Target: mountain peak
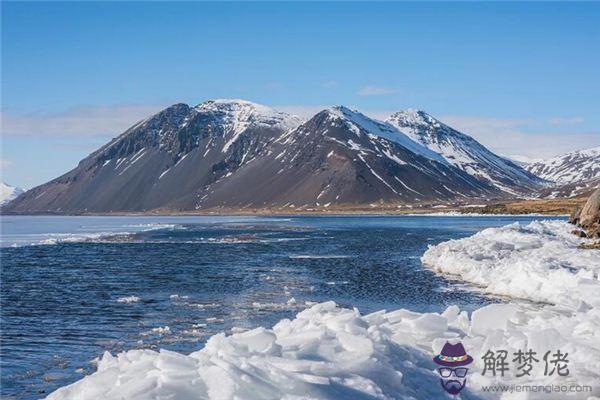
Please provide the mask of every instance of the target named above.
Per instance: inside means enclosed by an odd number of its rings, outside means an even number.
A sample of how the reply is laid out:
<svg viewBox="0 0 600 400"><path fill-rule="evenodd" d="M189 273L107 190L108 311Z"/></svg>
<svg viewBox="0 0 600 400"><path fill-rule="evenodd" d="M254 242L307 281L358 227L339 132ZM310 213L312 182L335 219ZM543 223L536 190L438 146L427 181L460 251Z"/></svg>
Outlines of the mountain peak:
<svg viewBox="0 0 600 400"><path fill-rule="evenodd" d="M176 103L163 109L141 121L131 127L128 131L132 130L139 127L151 125L155 125L155 126L167 124L179 124L189 113L190 109L189 105L182 103Z"/></svg>
<svg viewBox="0 0 600 400"><path fill-rule="evenodd" d="M356 123L357 125L361 125L361 122L371 121L378 122L373 120L360 112L359 111L343 105L336 105L328 108L322 111L326 113L335 117L343 119L350 122Z"/></svg>
<svg viewBox="0 0 600 400"><path fill-rule="evenodd" d="M395 125L400 126L408 127L427 126L439 126L442 124L438 120L426 112L419 109L409 108L394 113L389 117L388 121L393 121Z"/></svg>
<svg viewBox="0 0 600 400"><path fill-rule="evenodd" d="M148 119L159 116L172 115L180 115L189 113L190 107L188 104L182 103L176 103L174 104L169 106L163 109L149 118Z"/></svg>
<svg viewBox="0 0 600 400"><path fill-rule="evenodd" d="M511 194L522 193L528 193L543 183L540 179L508 160L498 156L471 137L454 129L421 110L409 109L393 113L386 122L392 125L412 139L442 156L448 162L478 179L490 182L504 191Z"/></svg>
<svg viewBox="0 0 600 400"><path fill-rule="evenodd" d="M257 110L273 110L267 106L242 99L210 99L199 104L195 108L200 110L221 109L249 108Z"/></svg>
<svg viewBox="0 0 600 400"><path fill-rule="evenodd" d="M406 108L406 109L396 112L396 114L401 114L409 116L413 116L415 117L421 115L427 115L427 113L423 110L415 108Z"/></svg>
<svg viewBox="0 0 600 400"><path fill-rule="evenodd" d="M446 160L438 154L428 149L407 136L392 125L388 123L371 118L357 110L341 105L337 105L329 108L323 111L336 118L342 119L357 135L363 132L369 135L383 138L401 145L411 151L425 157L445 164Z"/></svg>
<svg viewBox="0 0 600 400"><path fill-rule="evenodd" d="M284 129L290 129L295 127L302 123L302 119L294 115L279 111L264 105L241 99L216 99L206 101L194 107L194 111L198 113L209 113L218 114L223 119L223 123L231 128L234 132L239 132L254 124L280 127Z"/></svg>
<svg viewBox="0 0 600 400"><path fill-rule="evenodd" d="M356 110L355 110L343 105L336 105L330 107L325 110L328 111L328 112L342 116L343 115L351 114L356 113L360 113Z"/></svg>
<svg viewBox="0 0 600 400"><path fill-rule="evenodd" d="M25 191L18 187L14 187L7 184L3 182L0 182L0 205L3 205L11 201L17 197Z"/></svg>

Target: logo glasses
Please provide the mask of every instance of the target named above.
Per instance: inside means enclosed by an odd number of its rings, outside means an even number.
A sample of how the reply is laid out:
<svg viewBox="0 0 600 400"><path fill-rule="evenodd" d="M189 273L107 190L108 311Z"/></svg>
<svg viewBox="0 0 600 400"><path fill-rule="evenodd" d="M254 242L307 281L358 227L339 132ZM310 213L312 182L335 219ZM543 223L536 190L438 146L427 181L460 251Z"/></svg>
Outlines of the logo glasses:
<svg viewBox="0 0 600 400"><path fill-rule="evenodd" d="M456 377L463 378L467 375L468 369L469 368L448 368L442 367L437 369L441 377L446 378L450 377L454 374Z"/></svg>

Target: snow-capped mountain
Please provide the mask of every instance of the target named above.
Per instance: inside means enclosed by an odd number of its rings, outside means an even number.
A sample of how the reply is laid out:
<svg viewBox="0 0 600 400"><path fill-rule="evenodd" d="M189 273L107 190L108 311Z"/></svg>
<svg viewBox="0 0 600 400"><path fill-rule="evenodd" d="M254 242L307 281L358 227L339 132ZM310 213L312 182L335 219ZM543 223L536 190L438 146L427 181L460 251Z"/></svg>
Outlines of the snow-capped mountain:
<svg viewBox="0 0 600 400"><path fill-rule="evenodd" d="M502 196L501 192L487 182L477 179L455 167L442 156L414 141L389 124L374 120L346 107L333 107L322 111L304 123L297 117L260 105L240 100L214 100L193 107L183 104L176 104L137 124L80 162L76 168L62 176L29 191L5 211L19 213L36 212L71 213L164 210L196 210L223 207L247 208L286 207L290 208L378 202L393 202L401 203L448 200L460 198Z"/></svg>
<svg viewBox="0 0 600 400"><path fill-rule="evenodd" d="M515 163L495 154L471 137L456 130L445 124L423 111L411 109L407 109L393 114L386 121L415 141L444 157L449 163L482 181L489 182L505 192L512 194L521 194L530 193L540 187L544 182Z"/></svg>
<svg viewBox="0 0 600 400"><path fill-rule="evenodd" d="M60 177L33 189L6 212L27 210L33 212L89 212L142 211L160 208L189 209L200 198L207 195L206 190L214 183L229 176L243 164L251 161L282 133L299 124L301 120L297 117L276 111L264 106L241 100L216 100L204 102L194 108L184 104L175 104L136 124L119 136L80 162L76 168Z"/></svg>
<svg viewBox="0 0 600 400"><path fill-rule="evenodd" d="M363 204L381 201L388 202L408 202L440 200L469 197L480 197L498 195L495 188L480 182L450 165L437 154L414 142L390 125L371 119L356 111L340 106L323 110L305 123L284 133L270 145L268 151L261 154L253 162L243 166L226 182L220 182L213 188L214 192L206 200L203 206L226 203L233 195L238 198L237 204L272 204L289 207L308 206L324 206L344 204ZM259 188L259 190L246 190L241 194L235 194L234 190L239 187Z"/></svg>
<svg viewBox="0 0 600 400"><path fill-rule="evenodd" d="M549 199L560 198L564 198L581 197L588 198L594 191L600 187L600 176L589 180L563 184L559 184L547 187L540 190L537 197Z"/></svg>
<svg viewBox="0 0 600 400"><path fill-rule="evenodd" d="M0 206L8 203L16 198L25 191L19 187L10 186L3 182L0 182Z"/></svg>
<svg viewBox="0 0 600 400"><path fill-rule="evenodd" d="M570 152L556 157L529 164L525 167L528 171L544 179L560 184L570 184L588 181L596 178L600 178L600 146L597 147Z"/></svg>

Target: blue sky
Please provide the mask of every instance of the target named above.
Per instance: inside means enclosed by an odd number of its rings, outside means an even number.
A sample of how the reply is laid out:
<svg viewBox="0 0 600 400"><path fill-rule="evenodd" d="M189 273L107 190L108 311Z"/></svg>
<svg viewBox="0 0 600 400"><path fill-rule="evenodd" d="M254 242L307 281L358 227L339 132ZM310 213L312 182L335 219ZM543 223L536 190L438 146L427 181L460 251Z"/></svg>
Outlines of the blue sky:
<svg viewBox="0 0 600 400"><path fill-rule="evenodd" d="M146 2L110 3L2 2L2 180L28 188L66 172L91 151L144 116L176 101L196 104L210 98L243 98L306 116L332 103L350 105L378 118L407 107L420 108L465 131L502 154L540 158L575 149L600 145L600 3L254 3L168 3Z"/></svg>

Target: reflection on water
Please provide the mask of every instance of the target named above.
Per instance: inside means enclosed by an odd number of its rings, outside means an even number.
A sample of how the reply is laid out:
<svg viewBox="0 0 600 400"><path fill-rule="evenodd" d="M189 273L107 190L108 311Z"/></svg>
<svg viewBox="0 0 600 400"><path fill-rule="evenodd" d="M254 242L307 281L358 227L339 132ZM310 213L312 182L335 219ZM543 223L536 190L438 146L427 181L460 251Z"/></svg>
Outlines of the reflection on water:
<svg viewBox="0 0 600 400"><path fill-rule="evenodd" d="M344 306L357 307L364 312L405 307L417 311L440 311L452 303L468 309L493 301L469 290L467 286L441 278L420 265L420 256L429 244L469 235L485 227L503 225L517 220L528 221L532 218L416 217L294 217L290 218L202 217L2 217L3 245L17 243L20 247L2 247L1 323L1 389L3 398L32 399L42 397L58 387L72 382L95 369L92 360L106 351L115 352L136 348L165 348L185 352L197 351L210 336L220 331L237 332L260 325L270 326L282 318L289 318L312 303L332 299Z"/></svg>

